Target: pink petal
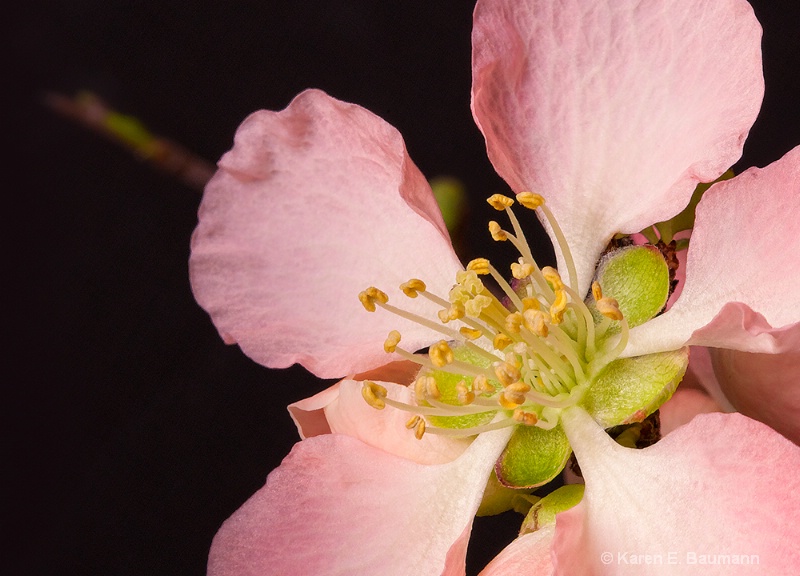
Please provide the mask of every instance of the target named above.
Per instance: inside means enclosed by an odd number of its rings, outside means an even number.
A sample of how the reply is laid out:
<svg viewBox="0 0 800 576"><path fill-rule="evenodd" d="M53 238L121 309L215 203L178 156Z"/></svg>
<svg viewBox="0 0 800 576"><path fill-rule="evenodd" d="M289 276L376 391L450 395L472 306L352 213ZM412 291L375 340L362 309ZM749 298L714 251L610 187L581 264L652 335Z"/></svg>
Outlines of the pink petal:
<svg viewBox="0 0 800 576"><path fill-rule="evenodd" d="M687 255L686 283L680 298L666 313L632 330L625 356L678 348L688 342L696 345L775 353L797 347L797 332L787 327L800 321L800 291L797 284L800 274L800 221L795 216L800 210L800 146L764 169L752 168L732 179L713 185L697 206L696 221Z"/></svg>
<svg viewBox="0 0 800 576"><path fill-rule="evenodd" d="M793 351L780 354L757 354L721 349L710 350L714 369L724 393L734 407L745 415L765 423L800 446L800 363L800 344Z"/></svg>
<svg viewBox="0 0 800 576"><path fill-rule="evenodd" d="M543 527L535 532L528 533L514 540L480 572L479 576L547 576L552 575L554 570L551 558L551 548L555 529L554 525Z"/></svg>
<svg viewBox="0 0 800 576"><path fill-rule="evenodd" d="M446 561L463 567L464 557L448 553L453 547L463 553L471 524L492 466L508 439L509 429L480 435L462 457L451 463L437 466L425 466L399 458L344 435L324 435L299 442L279 468L269 475L266 485L253 496L223 525L213 541L208 564L208 576L262 576L266 574L311 574L318 576L440 574L446 570Z"/></svg>
<svg viewBox="0 0 800 576"><path fill-rule="evenodd" d="M408 460L423 464L439 464L453 461L465 451L470 444L470 440L451 438L434 434L426 434L419 441L405 425L413 414L388 406L382 410L377 410L366 403L361 393L362 383L350 380L345 380L340 383L338 396L325 407L324 413L333 434L344 434L356 438L369 445ZM386 382L379 382L387 389L389 398L408 404L414 404L412 392L408 387Z"/></svg>
<svg viewBox="0 0 800 576"><path fill-rule="evenodd" d="M412 277L422 278L432 291L446 296L460 267L428 183L409 158L399 132L363 108L336 100L319 91L311 90L298 95L284 112L259 111L247 118L237 131L234 148L220 159L218 172L208 185L199 212L199 224L193 236L190 269L193 290L199 303L206 309L226 342L239 344L247 355L269 367L285 367L297 362L321 377L339 377L378 366L390 360L381 345L391 328L402 332L406 348L416 350L440 338L436 333L381 310L369 315L358 302L358 293L373 284L386 292L394 303L412 311L434 315L437 308L423 298L404 298L397 286Z"/></svg>
<svg viewBox="0 0 800 576"><path fill-rule="evenodd" d="M659 408L660 430L662 435L666 435L683 425L688 423L698 414L714 412L720 412L721 408L709 395L700 390L692 388L684 388L682 384L667 402Z"/></svg>
<svg viewBox="0 0 800 576"><path fill-rule="evenodd" d="M310 397L291 404L287 408L297 428L301 440L324 434L330 434L331 430L324 413L324 408L330 404L339 394L339 389L341 381Z"/></svg>
<svg viewBox="0 0 800 576"><path fill-rule="evenodd" d="M339 396L339 382L325 390L309 398L290 404L288 410L298 429L299 436L303 439L318 435L331 433L330 427L324 413L324 408ZM413 362L404 360L390 363L370 371L355 375L351 379L356 381L371 380L377 380L397 383L403 385L409 385L419 371L420 366Z"/></svg>
<svg viewBox="0 0 800 576"><path fill-rule="evenodd" d="M648 449L632 450L619 446L582 411L572 411L565 425L587 483L582 503L557 517L554 548L557 573L571 576L611 574L646 575L688 573L696 570L705 574L794 574L800 572L800 549L795 545L800 535L800 476L800 449L764 425L739 414L701 414ZM724 554L757 559L759 566L726 564L721 566L688 565L693 555L717 558ZM649 555L661 564L630 564L630 556Z"/></svg>
<svg viewBox="0 0 800 576"><path fill-rule="evenodd" d="M515 192L532 190L545 196L564 231L577 264L581 290L587 290L598 256L615 232L632 233L677 214L687 203L697 183L713 181L739 158L745 137L757 115L763 94L760 42L761 29L749 4L742 0L699 2L692 0L549 1L480 0L474 15L472 110L485 137L489 156L495 168Z"/></svg>
<svg viewBox="0 0 800 576"><path fill-rule="evenodd" d="M690 349L690 364L682 382L681 381L680 388L692 388L703 392L710 396L721 412L732 412L736 411L721 389L713 368L710 353L710 349L698 346L692 346Z"/></svg>

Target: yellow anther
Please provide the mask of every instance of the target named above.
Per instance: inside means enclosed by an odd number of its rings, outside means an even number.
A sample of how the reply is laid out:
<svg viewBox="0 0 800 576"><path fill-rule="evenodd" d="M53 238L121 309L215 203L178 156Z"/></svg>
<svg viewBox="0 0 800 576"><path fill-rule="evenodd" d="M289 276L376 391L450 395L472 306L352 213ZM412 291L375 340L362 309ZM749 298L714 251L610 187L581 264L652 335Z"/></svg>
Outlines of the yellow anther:
<svg viewBox="0 0 800 576"><path fill-rule="evenodd" d="M481 330L469 328L470 327L460 327L459 332L469 340L475 340L481 337L483 333Z"/></svg>
<svg viewBox="0 0 800 576"><path fill-rule="evenodd" d="M525 395L520 393L505 390L498 396L498 402L504 409L512 410L525 403L526 399Z"/></svg>
<svg viewBox="0 0 800 576"><path fill-rule="evenodd" d="M388 296L380 290L374 287L370 287L359 293L358 298L366 310L373 313L376 309L375 302L384 303L384 304L388 302Z"/></svg>
<svg viewBox="0 0 800 576"><path fill-rule="evenodd" d="M415 428L421 419L422 418L418 415L413 415L405 424L406 429L411 429Z"/></svg>
<svg viewBox="0 0 800 576"><path fill-rule="evenodd" d="M386 388L371 381L364 381L361 390L362 396L367 403L374 408L381 410L385 408L385 403L383 399L387 397L387 392Z"/></svg>
<svg viewBox="0 0 800 576"><path fill-rule="evenodd" d="M498 379L503 386L507 386L519 380L521 375L519 369L512 365L506 362L496 362L494 365L494 371Z"/></svg>
<svg viewBox="0 0 800 576"><path fill-rule="evenodd" d="M460 404L463 405L468 405L475 401L475 393L470 390L467 386L465 381L461 380L456 386L457 397Z"/></svg>
<svg viewBox="0 0 800 576"><path fill-rule="evenodd" d="M591 287L592 293L594 301L598 301L603 298L603 294L602 289L600 285L597 281L593 281Z"/></svg>
<svg viewBox="0 0 800 576"><path fill-rule="evenodd" d="M505 326L508 331L514 333L520 333L520 328L523 322L523 315L519 312L514 312L505 317Z"/></svg>
<svg viewBox="0 0 800 576"><path fill-rule="evenodd" d="M503 350L512 344L513 340L507 335L503 333L498 333L493 340L493 347L498 350Z"/></svg>
<svg viewBox="0 0 800 576"><path fill-rule="evenodd" d="M487 199L487 202L494 208L499 211L502 211L510 207L514 204L514 200L507 196L500 194L495 194Z"/></svg>
<svg viewBox="0 0 800 576"><path fill-rule="evenodd" d="M435 379L431 376L420 376L415 382L415 395L418 400L423 400L428 397L435 399L439 398L441 394Z"/></svg>
<svg viewBox="0 0 800 576"><path fill-rule="evenodd" d="M521 408L515 408L513 415L513 419L519 423L523 425L530 426L534 426L538 422L538 418L536 414L531 412L526 411Z"/></svg>
<svg viewBox="0 0 800 576"><path fill-rule="evenodd" d="M613 320L622 320L623 316L622 312L620 311L618 302L614 298L604 297L596 302L597 310L604 316Z"/></svg>
<svg viewBox="0 0 800 576"><path fill-rule="evenodd" d="M530 297L526 297L522 299L523 306L523 310L527 311L528 310L540 310L541 306L540 301L536 298Z"/></svg>
<svg viewBox="0 0 800 576"><path fill-rule="evenodd" d="M439 310L436 314L442 323L447 323L450 321L458 319L463 317L465 313L464 307L461 303L457 303L452 305L448 308Z"/></svg>
<svg viewBox="0 0 800 576"><path fill-rule="evenodd" d="M522 205L527 208L534 210L546 202L541 195L529 191L525 191L518 194L516 196L517 201Z"/></svg>
<svg viewBox="0 0 800 576"><path fill-rule="evenodd" d="M476 258L469 262L467 266L467 270L472 271L479 275L484 275L489 274L490 270L490 265L489 261L485 258Z"/></svg>
<svg viewBox="0 0 800 576"><path fill-rule="evenodd" d="M505 390L508 392L510 392L522 394L526 394L532 390L532 387L528 384L521 381L517 381L507 386Z"/></svg>
<svg viewBox="0 0 800 576"><path fill-rule="evenodd" d="M533 310L532 309L524 311L523 315L525 322L525 326L533 333L543 338L547 337L549 330L545 321L545 314L539 310Z"/></svg>
<svg viewBox="0 0 800 576"><path fill-rule="evenodd" d="M442 340L429 347L429 356L433 364L438 367L442 367L451 363L455 360L454 353L446 341Z"/></svg>
<svg viewBox="0 0 800 576"><path fill-rule="evenodd" d="M518 369L522 369L522 361L521 359L514 350L512 350L505 353L504 356L505 362L514 367ZM516 347L521 345L524 349L526 344L522 343L518 343Z"/></svg>
<svg viewBox="0 0 800 576"><path fill-rule="evenodd" d="M493 240L498 241L505 241L509 239L507 234L496 221L489 221L489 230Z"/></svg>
<svg viewBox="0 0 800 576"><path fill-rule="evenodd" d="M516 262L511 264L511 268L512 276L517 279L523 279L528 277L534 272L534 268L532 264L528 263L523 263L521 264Z"/></svg>
<svg viewBox="0 0 800 576"><path fill-rule="evenodd" d="M477 393L486 394L490 394L495 392L495 387L490 383L485 375L482 374L475 377L472 384L472 390Z"/></svg>
<svg viewBox="0 0 800 576"><path fill-rule="evenodd" d="M412 279L402 284L401 284L400 288L407 297L413 298L417 297L419 292L426 290L426 284L422 280L416 279Z"/></svg>
<svg viewBox="0 0 800 576"><path fill-rule="evenodd" d="M456 279L458 286L453 289L461 287L473 295L481 293L484 289L482 281L478 278L478 274L472 270L461 270L456 273Z"/></svg>
<svg viewBox="0 0 800 576"><path fill-rule="evenodd" d="M563 320L563 315L567 305L567 297L566 292L562 289L556 290L555 299L549 310L552 324L559 325Z"/></svg>
<svg viewBox="0 0 800 576"><path fill-rule="evenodd" d="M464 308L465 314L476 319L481 315L482 311L492 304L492 300L490 297L483 295L478 295L464 303Z"/></svg>
<svg viewBox="0 0 800 576"><path fill-rule="evenodd" d="M546 266L541 270L545 279L550 285L554 291L563 290L563 282L560 275L556 269L550 266Z"/></svg>
<svg viewBox="0 0 800 576"><path fill-rule="evenodd" d="M417 440L421 440L425 434L426 428L426 424L424 419L420 419L416 425L414 431L415 429L415 436Z"/></svg>
<svg viewBox="0 0 800 576"><path fill-rule="evenodd" d="M397 346L401 340L401 335L398 331L394 330L389 333L387 338L384 343L384 348L385 352L390 353L395 352Z"/></svg>

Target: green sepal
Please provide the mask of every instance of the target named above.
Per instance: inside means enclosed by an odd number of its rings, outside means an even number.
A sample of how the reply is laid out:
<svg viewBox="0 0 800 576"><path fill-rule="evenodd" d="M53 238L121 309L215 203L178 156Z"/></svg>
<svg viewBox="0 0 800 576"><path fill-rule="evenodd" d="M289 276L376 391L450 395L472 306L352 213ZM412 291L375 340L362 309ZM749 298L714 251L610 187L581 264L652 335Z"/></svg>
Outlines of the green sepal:
<svg viewBox="0 0 800 576"><path fill-rule="evenodd" d="M611 297L617 300L620 310L631 328L644 323L652 318L662 310L669 296L670 286L669 268L661 252L653 246L627 246L608 253L600 261L595 278L600 284L604 296Z"/></svg>
<svg viewBox="0 0 800 576"><path fill-rule="evenodd" d="M536 426L517 426L508 444L496 463L495 471L500 482L507 487L516 488L534 488L547 483L562 471L572 452L570 444L560 423L549 431Z"/></svg>
<svg viewBox="0 0 800 576"><path fill-rule="evenodd" d="M500 514L509 510L515 509L516 503L520 496L528 498L531 489L515 489L504 486L498 479L494 470L490 475L485 489L482 500L476 515L480 517Z"/></svg>
<svg viewBox="0 0 800 576"><path fill-rule="evenodd" d="M608 364L596 377L582 399L581 404L603 428L642 421L671 397L684 375L688 365L689 347L677 350L615 360Z"/></svg>
<svg viewBox="0 0 800 576"><path fill-rule="evenodd" d="M456 388L459 382L463 380L467 386L471 387L474 377L446 372L441 370L436 370L429 373L435 379L441 395L438 401L455 406L460 405ZM432 425L442 428L464 429L483 425L491 422L497 411L491 410L486 412L456 416L429 416L428 419ZM454 355L457 360L484 368L489 366L489 360L464 346L453 346ZM498 382L490 382L499 386Z"/></svg>
<svg viewBox="0 0 800 576"><path fill-rule="evenodd" d="M581 501L585 488L583 484L570 484L561 487L534 503L528 511L520 529L520 536L537 530L545 526L555 523L556 515L573 507Z"/></svg>

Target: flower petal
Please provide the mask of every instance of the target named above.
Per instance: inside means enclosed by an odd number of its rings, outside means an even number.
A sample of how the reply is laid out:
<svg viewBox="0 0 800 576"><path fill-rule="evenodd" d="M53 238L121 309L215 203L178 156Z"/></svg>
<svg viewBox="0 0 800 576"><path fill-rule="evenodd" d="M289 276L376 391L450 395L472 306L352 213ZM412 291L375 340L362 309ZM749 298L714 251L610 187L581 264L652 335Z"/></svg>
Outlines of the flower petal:
<svg viewBox="0 0 800 576"><path fill-rule="evenodd" d="M688 423L698 414L722 411L718 404L706 393L697 389L680 386L669 400L662 405L659 410L660 430L663 437L683 425Z"/></svg>
<svg viewBox="0 0 800 576"><path fill-rule="evenodd" d="M688 342L695 345L730 348L747 351L776 353L797 348L799 332L785 328L800 321L800 257L800 225L795 215L800 212L800 147L796 147L782 158L763 169L751 168L735 178L713 185L700 202L687 256L686 282L680 297L668 312L631 330L629 344L624 354L633 355L677 348Z"/></svg>
<svg viewBox="0 0 800 576"><path fill-rule="evenodd" d="M615 443L584 411L565 411L565 425L586 481L585 497L579 505L557 516L554 548L557 573L569 575L672 574L683 569L704 568L703 574L752 574L754 566L745 564L739 571L731 558L758 563L758 571L770 574L788 574L800 571L800 551L795 544L800 536L800 478L794 472L800 468L800 449L766 426L739 414L702 414L651 447L640 450L627 449ZM705 559L723 561L728 558L726 565L678 567ZM645 555L650 555L651 563L647 565Z"/></svg>
<svg viewBox="0 0 800 576"><path fill-rule="evenodd" d="M472 110L485 137L489 156L495 168L515 192L532 189L546 197L564 232L577 263L580 290L587 291L597 257L615 232L632 233L677 214L688 202L697 183L713 181L740 157L744 140L757 115L763 94L760 45L761 29L749 4L743 0L700 2L693 0L534 1L480 0L474 15Z"/></svg>
<svg viewBox="0 0 800 576"><path fill-rule="evenodd" d="M333 434L345 434L358 439L367 444L395 455L422 464L438 464L452 461L462 454L470 444L471 440L447 437L434 434L426 434L418 440L405 424L413 414L388 406L381 410L377 410L366 403L361 393L362 383L344 379L340 384L339 395L323 410ZM389 398L407 404L416 405L413 399L412 391L407 387L391 383L378 381L377 383L385 387Z"/></svg>
<svg viewBox="0 0 800 576"><path fill-rule="evenodd" d="M304 439L319 435L331 433L330 427L324 413L324 408L330 404L339 394L339 389L341 382L337 383L310 397L291 404L287 408L292 419L297 427L300 438Z"/></svg>
<svg viewBox="0 0 800 576"><path fill-rule="evenodd" d="M332 433L323 409L339 396L339 382L332 386L313 396L291 404L287 408L298 430L299 436L303 439L318 435ZM358 374L352 377L351 380L361 381L366 380L377 380L396 383L404 386L410 384L420 369L419 365L410 361L404 360L390 363L370 371Z"/></svg>
<svg viewBox="0 0 800 576"><path fill-rule="evenodd" d="M549 576L553 574L553 566L551 558L551 549L555 528L553 524L542 528L537 531L528 533L515 539L507 546L480 572L479 576Z"/></svg>
<svg viewBox="0 0 800 576"><path fill-rule="evenodd" d="M254 495L221 527L212 544L208 565L208 576L261 576L265 574L370 575L442 574L447 563L463 565L466 537L492 466L508 438L509 429L480 434L463 456L451 463L435 466L420 465L376 449L350 437L336 434L319 436L299 442L279 468L269 475L266 485ZM454 547L462 554L447 554Z"/></svg>
<svg viewBox="0 0 800 576"><path fill-rule="evenodd" d="M193 236L190 269L193 291L228 344L237 342L248 356L269 367L286 367L297 361L320 377L340 377L384 364L389 359L380 346L391 328L402 331L405 347L416 350L437 339L437 333L382 311L367 314L357 299L359 292L374 284L386 292L392 300L403 298L403 308L435 315L436 307L423 298L405 299L397 286L412 277L422 278L432 291L446 295L460 267L428 183L409 158L399 132L361 107L336 100L319 91L311 90L298 95L284 112L258 111L246 119L237 132L233 149L222 157L217 174L207 186L199 213L199 224Z"/></svg>
<svg viewBox="0 0 800 576"><path fill-rule="evenodd" d="M722 349L714 349L710 350L715 374L725 395L733 406L745 415L765 423L800 446L800 360L800 342L792 352L780 354L758 354ZM800 334L800 325L794 330Z"/></svg>

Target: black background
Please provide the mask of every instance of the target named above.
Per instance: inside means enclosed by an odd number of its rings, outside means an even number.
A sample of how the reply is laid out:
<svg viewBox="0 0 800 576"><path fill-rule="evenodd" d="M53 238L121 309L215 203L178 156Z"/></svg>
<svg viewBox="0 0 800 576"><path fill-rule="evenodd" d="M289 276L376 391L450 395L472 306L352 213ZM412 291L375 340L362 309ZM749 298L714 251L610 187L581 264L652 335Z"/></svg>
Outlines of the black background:
<svg viewBox="0 0 800 576"><path fill-rule="evenodd" d="M301 89L318 86L338 98L362 104L400 129L413 159L428 177L450 174L465 182L475 208L467 222L477 233L458 246L464 260L485 252L485 223L491 216L481 199L504 188L484 156L484 144L469 112L471 1L402 2L365 0L226 2L80 1L28 3L5 17L11 65L5 78L5 197L10 201L4 213L7 263L4 285L9 367L4 383L2 525L9 530L6 574L203 575L209 543L219 525L253 492L296 442L296 431L284 407L326 385L299 368L268 370L247 359L237 347L225 347L190 292L186 263L201 192L147 166L119 146L43 107L43 93L92 90L120 111L138 117L156 133L176 140L212 162L231 146L234 131L247 114L259 108L282 109ZM800 141L797 101L800 96L800 59L797 46L800 15L797 2L753 1L764 28L765 103L738 167L769 164ZM468 556L472 572L514 535L515 526L489 520L477 523L480 537Z"/></svg>

